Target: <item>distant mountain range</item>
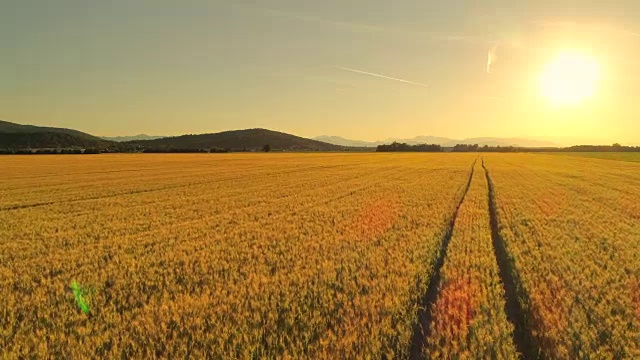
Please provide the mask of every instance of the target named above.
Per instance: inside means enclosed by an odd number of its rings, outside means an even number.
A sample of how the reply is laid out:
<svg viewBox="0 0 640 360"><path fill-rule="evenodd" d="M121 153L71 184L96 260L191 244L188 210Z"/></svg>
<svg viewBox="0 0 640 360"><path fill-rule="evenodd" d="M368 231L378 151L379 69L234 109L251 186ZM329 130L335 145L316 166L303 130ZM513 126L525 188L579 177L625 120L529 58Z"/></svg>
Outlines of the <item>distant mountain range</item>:
<svg viewBox="0 0 640 360"><path fill-rule="evenodd" d="M152 136L144 134L140 134L138 135L130 136L126 136L106 137L102 136L101 138L105 140L119 142L123 142L141 140L151 140L160 139L165 137L167 136Z"/></svg>
<svg viewBox="0 0 640 360"><path fill-rule="evenodd" d="M547 147L556 147L559 145L550 141L515 138L490 138L486 137L480 138L470 138L459 140L444 137L424 136L419 136L409 139L391 138L380 141L374 141L370 142L366 141L348 139L338 136L327 136L325 135L312 138L316 140L338 145L347 146L370 147L375 147L379 145L388 144L395 142L406 143L410 145L425 144L437 144L446 147L452 147L458 144L477 144L480 146L488 145L489 146L511 146L536 148Z"/></svg>
<svg viewBox="0 0 640 360"><path fill-rule="evenodd" d="M139 135L101 138L79 131L71 129L17 124L0 120L0 149L47 148L90 148L128 150L135 149L230 149L234 151L252 151L261 150L264 145L269 145L274 150L303 151L333 151L356 150L394 142L406 143L411 145L422 144L436 144L451 148L457 144L473 144L493 146L509 146L539 148L546 147L558 147L556 143L550 141L514 138L471 138L459 140L444 137L420 136L409 139L398 139L394 138L372 142L347 139L337 136L321 136L311 139L301 137L281 132L264 129L256 129L236 130L205 134L194 134L170 137L149 136L144 134Z"/></svg>
<svg viewBox="0 0 640 360"><path fill-rule="evenodd" d="M145 135L140 135L132 137L101 138L72 129L23 125L0 120L0 149L14 149L73 148L84 148L111 149L125 151L136 149L140 150L149 149L230 149L234 151L254 151L261 150L264 145L269 145L272 150L299 151L338 151L354 149L266 129L251 129L227 131L216 133L170 137L153 137Z"/></svg>

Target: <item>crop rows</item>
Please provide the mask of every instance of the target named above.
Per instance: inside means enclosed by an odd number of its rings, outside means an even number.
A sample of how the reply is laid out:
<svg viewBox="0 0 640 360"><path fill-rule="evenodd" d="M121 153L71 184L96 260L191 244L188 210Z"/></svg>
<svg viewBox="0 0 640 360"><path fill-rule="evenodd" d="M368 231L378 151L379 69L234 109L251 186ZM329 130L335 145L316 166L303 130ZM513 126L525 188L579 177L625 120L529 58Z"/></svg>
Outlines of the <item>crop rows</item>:
<svg viewBox="0 0 640 360"><path fill-rule="evenodd" d="M519 284L519 300L532 340L528 356L548 358L638 358L640 354L640 298L639 294L640 260L640 165L630 163L541 155L514 155L510 156L489 156L486 161L494 187L500 236L505 242L513 273Z"/></svg>
<svg viewBox="0 0 640 360"><path fill-rule="evenodd" d="M438 296L431 310L431 321L425 351L426 358L439 359L466 358L517 359L518 355L513 341L513 326L507 319L505 311L505 295L493 246L491 233L487 182L481 163L477 160L473 177L466 195L458 211L443 267L441 272Z"/></svg>
<svg viewBox="0 0 640 360"><path fill-rule="evenodd" d="M66 157L3 158L0 201L0 357L28 356L47 357L125 357L302 358L407 357L421 299L433 274L433 266L449 223L468 179L472 155L450 156L310 154L306 155L202 155L77 157L72 165ZM88 315L77 307L71 285L74 281L87 289Z"/></svg>
<svg viewBox="0 0 640 360"><path fill-rule="evenodd" d="M0 157L0 329L0 357L245 358L599 358L640 358L640 164L554 155L487 154L481 159L472 154L223 154L217 155L138 155Z"/></svg>

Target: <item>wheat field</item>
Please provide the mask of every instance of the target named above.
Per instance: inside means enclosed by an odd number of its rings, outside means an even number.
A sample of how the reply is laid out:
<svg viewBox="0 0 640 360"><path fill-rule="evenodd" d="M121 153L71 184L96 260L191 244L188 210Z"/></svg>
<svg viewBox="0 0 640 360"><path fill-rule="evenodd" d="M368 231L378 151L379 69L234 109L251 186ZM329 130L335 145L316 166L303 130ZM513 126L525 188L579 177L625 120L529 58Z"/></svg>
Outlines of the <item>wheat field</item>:
<svg viewBox="0 0 640 360"><path fill-rule="evenodd" d="M66 358L309 358L318 359L357 358L632 358L640 356L640 163L549 155L513 154L289 154L141 154L65 156L0 156L0 358L37 357Z"/></svg>

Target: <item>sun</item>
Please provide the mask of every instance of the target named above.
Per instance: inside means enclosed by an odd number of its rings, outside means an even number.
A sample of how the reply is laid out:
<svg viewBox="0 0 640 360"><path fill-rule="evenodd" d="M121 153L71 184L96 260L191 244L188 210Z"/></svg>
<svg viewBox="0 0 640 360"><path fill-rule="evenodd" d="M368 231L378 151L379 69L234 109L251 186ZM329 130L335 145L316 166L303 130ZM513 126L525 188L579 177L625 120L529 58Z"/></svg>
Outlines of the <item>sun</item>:
<svg viewBox="0 0 640 360"><path fill-rule="evenodd" d="M594 57L579 51L563 51L554 59L545 66L538 79L539 89L542 95L555 105L576 105L584 102L594 96L600 76L600 66Z"/></svg>

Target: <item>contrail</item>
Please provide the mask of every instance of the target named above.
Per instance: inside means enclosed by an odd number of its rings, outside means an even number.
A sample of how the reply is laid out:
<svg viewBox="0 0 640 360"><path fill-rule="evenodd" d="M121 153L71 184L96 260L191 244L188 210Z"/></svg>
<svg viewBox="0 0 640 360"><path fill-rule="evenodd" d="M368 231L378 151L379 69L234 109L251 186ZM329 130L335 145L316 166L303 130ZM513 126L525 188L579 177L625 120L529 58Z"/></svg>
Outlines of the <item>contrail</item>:
<svg viewBox="0 0 640 360"><path fill-rule="evenodd" d="M357 73L362 74L373 76L386 79L393 80L397 81L421 86L428 87L429 85L424 84L410 81L402 79L391 77L386 76L384 75L367 72L359 70L342 67L336 66L332 66L335 68Z"/></svg>

